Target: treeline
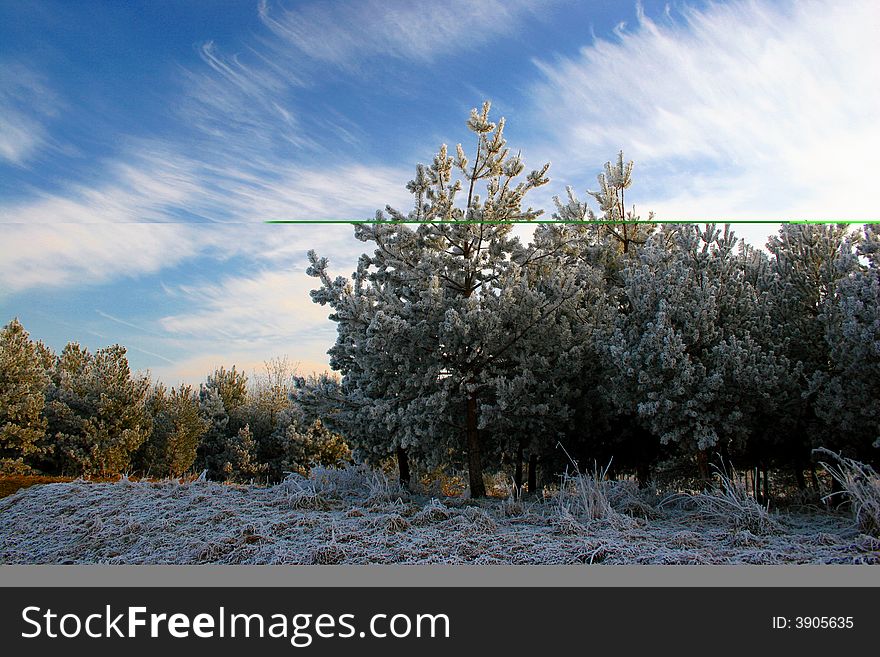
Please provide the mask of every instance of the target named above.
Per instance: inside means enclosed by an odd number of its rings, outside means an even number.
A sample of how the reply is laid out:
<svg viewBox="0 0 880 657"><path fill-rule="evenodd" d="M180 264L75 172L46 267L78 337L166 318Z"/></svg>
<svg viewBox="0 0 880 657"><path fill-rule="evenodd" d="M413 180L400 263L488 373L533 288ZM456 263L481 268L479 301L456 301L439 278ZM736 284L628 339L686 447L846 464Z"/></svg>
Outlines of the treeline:
<svg viewBox="0 0 880 657"><path fill-rule="evenodd" d="M161 476L204 470L215 480L278 479L286 472L350 457L378 464L396 457L402 480L409 481L411 470L467 469L471 496L485 495L484 471L509 473L516 484L534 491L576 460L581 468L611 463L611 474L632 473L643 483L664 472L706 478L717 455L740 469L758 469L766 485L769 470L785 471L804 489L815 476L813 449L823 447L876 466L880 457L880 225L785 223L761 251L742 242L728 226L654 223L625 206L634 166L621 155L598 176L598 190L589 192L600 213L571 192L525 244L514 233L514 223L535 221L542 213L524 204L528 192L547 183L548 165L524 175L524 162L505 145L503 121L491 122L487 103L467 121L477 140L473 161L459 144L453 157L445 147L406 185L416 202L407 215L391 208L355 228L355 238L371 245L351 278L329 276L327 260L311 252L309 273L320 281L312 300L331 307L338 337L330 352L330 365L339 375L305 379L276 375L251 385L237 370L217 370L197 391L187 386L171 389L131 375L122 346L91 352L71 343L58 355L31 340L16 320L0 336L0 454L6 469L31 467L48 473L99 474L135 471Z"/></svg>
<svg viewBox="0 0 880 657"><path fill-rule="evenodd" d="M717 454L741 468L785 470L804 488L815 474L811 450L821 446L876 465L880 447L880 227L786 223L761 251L736 238L729 226L651 223L626 208L624 195L632 180L632 165L621 156L598 177L599 190L588 192L599 206L599 215L570 191L549 222L537 226L531 242L524 244L513 234L513 222L531 221L541 214L523 203L527 192L547 183L548 165L525 176L523 161L505 145L502 121L490 122L488 104L472 113L467 125L477 138L472 162L459 144L453 157L444 145L429 166L419 165L408 187L416 201L408 215L391 208L377 214L375 223L355 226L355 237L374 249L362 255L351 279L330 277L327 260L311 252L309 273L320 280L312 300L332 307L339 337L330 352L332 367L343 376L300 388L299 401L348 437L360 457L376 461L395 455L406 480L411 462L468 469L471 495L485 494L482 472L505 470L522 486L526 466L530 490L566 467L569 455L583 467L612 462L612 471L635 473L642 483L663 470L706 477Z"/></svg>
<svg viewBox="0 0 880 657"><path fill-rule="evenodd" d="M240 482L281 480L285 472L304 472L316 464L333 465L351 458L343 438L324 427L319 419L306 416L290 398L293 382L292 372L283 359L268 362L266 375L249 382L245 374L235 369L219 368L197 389L187 385L171 388L131 372L124 347L115 345L92 352L71 342L57 355L43 343L32 341L22 324L15 318L0 331L0 472L101 476L134 473L152 477L178 476L205 471L211 480Z"/></svg>

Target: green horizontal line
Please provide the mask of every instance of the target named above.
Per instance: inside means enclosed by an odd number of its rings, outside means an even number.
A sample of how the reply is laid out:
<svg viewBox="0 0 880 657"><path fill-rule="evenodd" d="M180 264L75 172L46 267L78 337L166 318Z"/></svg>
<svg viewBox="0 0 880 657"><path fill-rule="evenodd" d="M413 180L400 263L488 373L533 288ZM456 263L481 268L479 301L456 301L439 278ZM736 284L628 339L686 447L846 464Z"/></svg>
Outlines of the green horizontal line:
<svg viewBox="0 0 880 657"><path fill-rule="evenodd" d="M372 219L368 220L348 219L305 219L303 220L264 220L265 224L344 224L348 225L397 224L409 224L416 225L425 224L478 225L482 224L493 225L518 224L534 225L540 224L579 225L613 225L678 224L780 224L844 224L853 225L876 224L880 223L880 219L870 220L812 220L802 219L756 220L735 220L717 219L695 220L604 220L586 221L564 220L438 220L429 221L409 220L380 220Z"/></svg>

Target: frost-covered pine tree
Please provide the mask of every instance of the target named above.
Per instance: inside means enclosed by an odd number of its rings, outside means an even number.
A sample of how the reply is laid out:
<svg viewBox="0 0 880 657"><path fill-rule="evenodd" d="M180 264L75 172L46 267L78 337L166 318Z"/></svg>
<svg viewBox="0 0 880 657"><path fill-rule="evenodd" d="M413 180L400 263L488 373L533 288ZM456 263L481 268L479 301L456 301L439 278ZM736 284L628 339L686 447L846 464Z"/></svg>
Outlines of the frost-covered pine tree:
<svg viewBox="0 0 880 657"><path fill-rule="evenodd" d="M132 376L124 347L116 345L100 349L93 354L76 343L69 343L58 358L47 393L48 432L56 466L61 471L80 474L109 475L128 471L132 464L132 456L151 433L151 418L146 406L151 384L145 376Z"/></svg>
<svg viewBox="0 0 880 657"><path fill-rule="evenodd" d="M299 415L288 422L282 421L276 429L277 443L284 446L284 451L276 460L269 464L270 474L277 477L285 473L297 472L306 476L314 466L338 467L351 461L351 451L341 435L332 431L319 419L308 425L303 424L302 416Z"/></svg>
<svg viewBox="0 0 880 657"><path fill-rule="evenodd" d="M708 476L708 452L744 444L750 436L750 418L768 397L782 365L776 355L754 340L758 325L759 291L748 281L733 233L728 227L668 226L643 247L639 259L628 263L622 271L627 309L616 316L614 332L608 339L606 357L616 370L611 378L612 398L622 413L634 408L642 425L663 444L674 444L697 457L702 475Z"/></svg>
<svg viewBox="0 0 880 657"><path fill-rule="evenodd" d="M221 469L226 480L241 483L247 483L253 480L264 476L268 469L267 465L258 461L257 454L257 447L248 425L244 425L228 443L222 457L223 463Z"/></svg>
<svg viewBox="0 0 880 657"><path fill-rule="evenodd" d="M558 244L567 246L566 251L584 256L601 257L602 262L611 265L610 254L631 254L647 241L656 228L652 222L653 212L643 221L636 213L634 208L626 210L625 192L632 184L633 161L626 161L621 150L615 163L606 162L603 172L597 176L598 190L587 192L598 204L602 216L597 216L590 206L578 198L570 186L566 188L567 200L565 204L557 197L552 198L557 210L553 217L562 223L539 230L539 239L551 239Z"/></svg>
<svg viewBox="0 0 880 657"><path fill-rule="evenodd" d="M199 396L199 414L208 427L197 448L196 469L207 471L207 476L214 480L223 480L225 476L223 470L227 445L230 439L229 434L229 417L219 392L216 388L210 388L203 384L200 389Z"/></svg>
<svg viewBox="0 0 880 657"><path fill-rule="evenodd" d="M223 402L224 408L230 415L234 414L238 408L248 401L248 382L247 375L243 372L237 371L235 366L228 370L224 367L220 367L212 374L208 376L205 385L209 389L216 390Z"/></svg>
<svg viewBox="0 0 880 657"><path fill-rule="evenodd" d="M834 293L826 299L820 319L824 329L829 355L827 371L814 372L811 389L816 392L817 414L829 424L830 429L824 446L845 452L861 461L877 463L880 459L880 226L870 224L863 227L861 234L842 245L835 268L844 275L838 280Z"/></svg>
<svg viewBox="0 0 880 657"><path fill-rule="evenodd" d="M44 394L48 379L38 348L30 339L28 333L16 317L0 331L0 470L27 470L26 460L39 453L46 428L46 422L43 416Z"/></svg>
<svg viewBox="0 0 880 657"><path fill-rule="evenodd" d="M479 111L473 110L467 126L477 136L474 160L469 160L460 144L451 158L444 144L430 166L418 165L415 178L406 186L415 198L415 207L407 216L389 207L376 215L376 223L356 226L356 238L376 245L373 254L362 255L352 280L329 278L326 261L312 253L309 273L321 279L322 286L311 294L316 302L332 306L338 327L337 343L330 351L332 367L343 375L342 390L358 411L352 415L360 423L345 434L370 440L360 446L374 452L393 453L396 448L411 449L435 463L466 455L471 494L476 497L486 494L482 477L484 442L480 435L481 408L490 392L501 350L507 352L510 333L496 322L503 281L508 280L515 265L512 257L520 245L511 233L513 221L530 220L540 212L523 207L524 197L532 189L546 183L547 165L521 178L524 168L520 155L511 155L503 136L504 119L495 124L489 120L489 102ZM415 228L400 222L415 222Z"/></svg>
<svg viewBox="0 0 880 657"><path fill-rule="evenodd" d="M626 211L625 192L632 184L633 161L625 162L622 151L614 163L608 161L598 177L598 191L587 191L598 203L601 214L597 215L587 203L580 201L569 186L565 203L554 197L556 223L539 226L536 230L532 247L539 255L547 280L556 280L562 276L573 277L582 292L573 314L567 311L578 350L569 353L563 366L556 374L555 381L568 380L575 395L570 402L572 418L559 440L568 454L574 456L582 467L591 467L597 460L624 469L636 468L642 480L647 479L647 467L655 453L653 442L645 437L632 409L624 413L620 404L614 405L613 390L608 384L615 369L607 357L607 345L617 316L628 311L621 273L627 263L637 258L641 248L655 231L652 212L645 221L632 209ZM556 469L568 467L567 456L559 450L545 450L545 458L556 461Z"/></svg>
<svg viewBox="0 0 880 657"><path fill-rule="evenodd" d="M514 483L521 488L524 457L527 452L531 466L530 493L536 489L534 470L536 459L550 451L573 420L573 400L583 391L575 373L583 353L583 345L579 342L575 314L585 290L568 271L554 269L552 259L532 257L514 265L500 280L499 292L491 313L495 341L489 345L484 390L481 399L480 431L486 438L485 443L493 463L512 462Z"/></svg>
<svg viewBox="0 0 880 657"><path fill-rule="evenodd" d="M201 417L198 398L191 386L183 385L169 390L161 383L154 386L147 405L152 421L152 430L149 437L141 447L135 460L136 467L146 473L156 476L180 476L190 469L196 458L197 448L208 427L208 421Z"/></svg>
<svg viewBox="0 0 880 657"><path fill-rule="evenodd" d="M777 235L771 237L767 245L774 273L774 283L771 289L771 309L775 332L774 349L788 360L789 368L784 381L788 384L779 391L780 417L786 421L785 431L779 431L773 448L779 459L798 464L797 473L810 462L811 449L833 443L836 434L820 416L817 406L817 390L811 383L826 376L831 365L831 348L826 339L827 324L822 317L828 309L833 308L839 282L852 274L857 266L847 226L830 224L788 224L781 227Z"/></svg>

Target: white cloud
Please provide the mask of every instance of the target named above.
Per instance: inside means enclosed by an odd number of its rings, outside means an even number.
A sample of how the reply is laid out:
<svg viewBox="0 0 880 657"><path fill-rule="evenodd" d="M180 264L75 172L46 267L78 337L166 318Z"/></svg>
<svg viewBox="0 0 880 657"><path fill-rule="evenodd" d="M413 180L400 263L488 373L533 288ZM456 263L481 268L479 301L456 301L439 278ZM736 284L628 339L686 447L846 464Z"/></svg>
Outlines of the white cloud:
<svg viewBox="0 0 880 657"><path fill-rule="evenodd" d="M239 54L225 55L212 41L198 47L203 67L184 71L185 91L180 103L179 114L189 127L197 129L210 139L212 149L223 154L253 152L266 154L279 150L279 146L299 148L306 146L315 148L316 144L306 136L293 105L292 91L305 83L293 72L292 65L281 71L269 60L259 57L245 57Z"/></svg>
<svg viewBox="0 0 880 657"><path fill-rule="evenodd" d="M599 40L583 48L577 57L538 64L544 78L533 90L536 116L550 136L550 142L536 147L550 154L555 170L578 188L595 188L595 174L620 148L637 163L633 195L642 198L641 209L655 209L660 219L684 219L877 218L874 176L880 168L880 80L875 62L880 61L880 42L875 35L880 11L874 1L843 2L735 2L709 5L705 10L684 9L681 17L664 18L659 23L644 15L633 31L621 31L614 41Z"/></svg>
<svg viewBox="0 0 880 657"><path fill-rule="evenodd" d="M48 287L76 287L109 281L120 277L135 276L158 271L162 268L175 265L198 252L191 227L168 224L159 225L137 224L7 224L3 226L3 240L0 249L0 278L3 282L0 295Z"/></svg>
<svg viewBox="0 0 880 657"><path fill-rule="evenodd" d="M278 9L261 0L260 13L264 22L281 41L280 46L292 46L312 58L349 68L356 68L358 60L372 56L383 56L428 63L441 55L479 47L491 39L519 32L527 20L539 17L541 8L546 9L548 1L528 0L449 0L445 2L369 0L365 2L346 4L343 12L338 6L316 3L291 9Z"/></svg>
<svg viewBox="0 0 880 657"><path fill-rule="evenodd" d="M4 239L0 245L0 276L5 294L34 288L79 286L152 273L194 257L208 255L221 260L243 254L257 262L280 263L298 252L303 262L305 249L314 248L343 259L355 257L351 226L267 226L265 220L368 219L389 201L408 208L409 196L403 185L408 178L404 170L348 164L321 169L309 169L289 164L271 172L252 163L250 171L221 163L211 166L180 156L161 144L142 143L130 158L107 165L103 184L71 186L64 191L0 207L0 221L4 222ZM195 217L208 221L200 223L182 223L183 219Z"/></svg>
<svg viewBox="0 0 880 657"><path fill-rule="evenodd" d="M100 184L70 184L61 191L53 193L39 193L27 199L0 206L0 221L7 223L32 224L112 224L138 222L163 222L174 218L173 212L187 206L205 192L198 176L197 164L166 147L155 144L145 144L136 148L132 154L103 164Z"/></svg>
<svg viewBox="0 0 880 657"><path fill-rule="evenodd" d="M358 164L340 164L326 167L312 168L280 164L276 170L246 171L232 167L206 171L210 175L215 175L217 191L205 195L202 201L207 207L225 208L231 218L238 220L257 220L367 219L388 203L399 203L407 207L411 199L404 186L413 174L406 169Z"/></svg>
<svg viewBox="0 0 880 657"><path fill-rule="evenodd" d="M196 285L181 285L174 289L176 294L184 298L192 309L183 314L164 317L158 323L172 335L194 337L209 340L222 340L230 344L252 344L256 342L268 343L309 337L317 330L322 331L329 326L327 322L328 310L310 302L308 291L316 286L316 280L306 275L302 267L277 270L266 270L252 275L228 277L219 282Z"/></svg>
<svg viewBox="0 0 880 657"><path fill-rule="evenodd" d="M188 311L161 318L158 323L170 338L186 347L184 352L191 355L170 367L159 367L156 373L171 380L177 377L189 381L199 380L221 365L229 366L233 364L244 370L260 370L263 362L272 356L293 355L303 372L328 370L326 351L334 341L335 327L327 318L330 310L313 303L308 292L317 286L316 279L306 276L303 266L284 269L264 270L251 275L229 276L216 283L189 284L179 285L170 291L175 297L186 300Z"/></svg>

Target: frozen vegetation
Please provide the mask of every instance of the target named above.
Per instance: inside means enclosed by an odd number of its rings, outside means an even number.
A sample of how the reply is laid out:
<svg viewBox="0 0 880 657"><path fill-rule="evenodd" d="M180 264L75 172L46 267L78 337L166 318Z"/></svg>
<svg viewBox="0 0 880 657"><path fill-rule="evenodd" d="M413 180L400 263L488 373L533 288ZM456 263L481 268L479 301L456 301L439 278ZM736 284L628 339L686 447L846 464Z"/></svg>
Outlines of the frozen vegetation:
<svg viewBox="0 0 880 657"><path fill-rule="evenodd" d="M880 540L853 514L805 508L778 513L756 504L737 483L723 479L712 493L662 495L650 489L640 490L632 480L606 481L586 475L565 478L559 490L539 499L449 498L427 491L415 495L401 488L378 472L355 466L339 470L316 468L308 479L296 474L271 487L180 481L99 483L80 481L33 486L0 501L0 564L375 564L464 563L483 564L777 564L781 563L880 564Z"/></svg>
<svg viewBox="0 0 880 657"><path fill-rule="evenodd" d="M525 197L549 182L547 164L528 173L519 151L506 146L504 119L491 120L488 102L466 121L473 143L439 150L406 186L414 200L408 213L389 207L354 227L354 237L366 245L350 277L335 275L329 259L308 251L312 301L326 308L337 329L327 373L300 377L285 357L268 362L259 378L221 366L200 385L171 387L132 372L121 344L92 351L73 341L56 354L14 319L0 331L0 476L64 475L106 478L130 472L165 483L62 483L35 487L0 502L0 563L877 563L880 526L880 290L880 225L785 223L761 250L738 239L730 225L670 223L641 218L627 199L634 166L619 153L596 178L598 188L583 202L572 189L524 241L514 226L543 216ZM436 478L465 472L467 498L447 498L437 489L422 490L415 472ZM490 473L501 473L532 496L518 500L485 486ZM354 462L396 471L406 490ZM749 472L750 484L723 470L730 462ZM584 473L577 463L609 463L605 472ZM172 478L203 471L207 480L184 484Z"/></svg>

